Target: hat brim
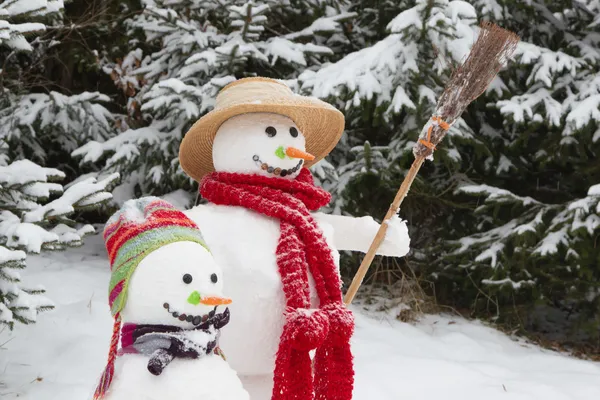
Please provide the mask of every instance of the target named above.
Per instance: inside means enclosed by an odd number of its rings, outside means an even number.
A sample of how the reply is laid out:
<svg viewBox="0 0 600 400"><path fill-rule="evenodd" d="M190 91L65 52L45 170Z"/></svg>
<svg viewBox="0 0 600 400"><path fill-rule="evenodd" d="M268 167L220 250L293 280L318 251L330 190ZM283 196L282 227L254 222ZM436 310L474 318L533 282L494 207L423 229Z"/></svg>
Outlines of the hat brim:
<svg viewBox="0 0 600 400"><path fill-rule="evenodd" d="M214 171L212 152L214 139L220 126L227 120L237 115L252 113L273 113L283 115L293 120L305 137L306 141L306 151L315 156L314 160L305 162L306 167L312 166L330 153L339 141L344 129L344 117L341 112L328 104L315 99L314 104L305 101L300 104L273 104L263 103L234 105L226 108L213 110L201 118L192 126L183 139L180 147L179 156L180 165L187 175L197 181L201 180L203 176Z"/></svg>

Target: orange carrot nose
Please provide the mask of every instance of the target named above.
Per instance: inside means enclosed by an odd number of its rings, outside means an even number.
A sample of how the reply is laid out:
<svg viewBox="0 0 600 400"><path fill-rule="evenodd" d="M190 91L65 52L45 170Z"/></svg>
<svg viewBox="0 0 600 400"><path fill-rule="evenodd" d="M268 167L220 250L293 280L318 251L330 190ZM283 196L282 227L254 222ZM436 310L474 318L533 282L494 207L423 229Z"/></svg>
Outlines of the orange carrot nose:
<svg viewBox="0 0 600 400"><path fill-rule="evenodd" d="M224 305L231 304L232 300L227 298L217 297L212 296L214 297L203 297L200 301L200 303L205 305L212 306Z"/></svg>
<svg viewBox="0 0 600 400"><path fill-rule="evenodd" d="M315 156L311 154L298 149L293 147L287 147L286 150L286 155L293 158L298 158L310 161L315 159Z"/></svg>

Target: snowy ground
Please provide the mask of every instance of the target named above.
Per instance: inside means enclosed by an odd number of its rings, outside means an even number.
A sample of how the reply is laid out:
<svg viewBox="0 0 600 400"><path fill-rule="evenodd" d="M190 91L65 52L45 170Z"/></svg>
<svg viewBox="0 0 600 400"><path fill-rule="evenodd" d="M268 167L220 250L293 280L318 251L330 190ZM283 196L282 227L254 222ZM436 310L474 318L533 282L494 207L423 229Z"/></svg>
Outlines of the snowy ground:
<svg viewBox="0 0 600 400"><path fill-rule="evenodd" d="M600 398L600 364L578 360L512 340L503 334L479 324L445 316L429 316L415 326L401 323L384 314L367 315L359 312L353 346L357 373L355 400L417 400L497 400L590 400ZM17 328L14 334L5 331L0 334L0 344L5 343L0 350L0 395L1 399L70 400L84 400L89 398L105 360L111 328L111 320L106 302L108 269L101 237L89 237L85 247L62 253L47 253L43 256L29 257L29 266L23 275L32 284L43 283L58 307L55 311L41 315L36 326Z"/></svg>

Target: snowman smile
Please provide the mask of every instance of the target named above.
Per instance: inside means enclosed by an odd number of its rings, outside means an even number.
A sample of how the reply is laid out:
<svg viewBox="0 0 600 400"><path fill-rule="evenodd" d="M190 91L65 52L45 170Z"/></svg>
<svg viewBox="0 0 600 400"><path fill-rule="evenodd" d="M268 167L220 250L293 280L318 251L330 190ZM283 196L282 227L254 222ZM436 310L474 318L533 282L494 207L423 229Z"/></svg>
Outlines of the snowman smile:
<svg viewBox="0 0 600 400"><path fill-rule="evenodd" d="M207 314L201 315L194 315L182 313L177 312L172 310L169 304L165 302L163 306L172 317L177 319L180 321L186 321L193 324L197 326L201 323L206 322L212 319L216 315L217 306L213 307L215 308Z"/></svg>
<svg viewBox="0 0 600 400"><path fill-rule="evenodd" d="M301 159L295 167L287 169L283 169L278 167L274 167L265 162L261 161L260 157L254 154L253 159L261 169L277 176L286 177L284 176L290 175L296 172L300 169L305 161Z"/></svg>

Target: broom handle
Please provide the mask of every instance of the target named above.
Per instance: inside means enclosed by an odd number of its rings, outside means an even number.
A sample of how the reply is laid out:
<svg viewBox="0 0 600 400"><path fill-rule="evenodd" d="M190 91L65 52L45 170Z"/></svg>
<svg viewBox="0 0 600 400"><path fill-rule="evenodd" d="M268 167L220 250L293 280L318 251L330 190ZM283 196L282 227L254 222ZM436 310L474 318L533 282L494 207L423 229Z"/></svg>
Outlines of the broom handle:
<svg viewBox="0 0 600 400"><path fill-rule="evenodd" d="M354 298L375 256L378 249L385 237L388 225L387 221L391 219L398 211L403 200L406 196L415 178L425 159L424 157L418 157L413 162L399 189L384 218L358 270L353 279L344 299L345 306L348 306Z"/></svg>

